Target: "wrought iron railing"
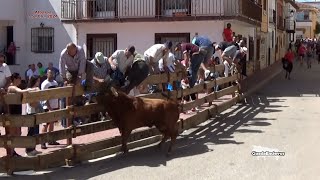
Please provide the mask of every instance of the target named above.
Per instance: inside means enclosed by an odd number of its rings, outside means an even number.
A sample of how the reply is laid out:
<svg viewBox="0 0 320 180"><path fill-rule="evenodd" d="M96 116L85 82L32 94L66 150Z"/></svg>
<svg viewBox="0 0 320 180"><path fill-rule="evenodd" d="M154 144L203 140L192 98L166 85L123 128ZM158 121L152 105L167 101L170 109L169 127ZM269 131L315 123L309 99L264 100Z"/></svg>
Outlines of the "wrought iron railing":
<svg viewBox="0 0 320 180"><path fill-rule="evenodd" d="M191 17L193 18L211 16L209 17L240 16L257 21L261 21L262 17L262 10L261 6L250 0L61 0L61 15L62 19L67 20L99 19L132 19L147 18L149 19L174 17L175 18Z"/></svg>

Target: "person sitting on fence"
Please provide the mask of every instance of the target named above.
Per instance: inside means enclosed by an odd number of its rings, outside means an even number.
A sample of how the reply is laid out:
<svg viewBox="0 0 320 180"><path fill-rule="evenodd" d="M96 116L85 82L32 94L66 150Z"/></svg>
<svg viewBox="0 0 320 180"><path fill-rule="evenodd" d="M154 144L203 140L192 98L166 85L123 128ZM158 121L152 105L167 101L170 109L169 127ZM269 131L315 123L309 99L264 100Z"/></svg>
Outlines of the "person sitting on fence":
<svg viewBox="0 0 320 180"><path fill-rule="evenodd" d="M285 79L289 79L290 81L290 75L293 68L293 66L294 54L290 48L289 48L283 59L282 58L283 67L286 71Z"/></svg>
<svg viewBox="0 0 320 180"><path fill-rule="evenodd" d="M134 88L138 86L148 77L149 71L149 67L143 55L136 52L135 52L133 56L134 56L132 65L127 71L125 75L126 77L126 81L125 85L121 87L121 90L127 94ZM140 88L143 89L143 87Z"/></svg>
<svg viewBox="0 0 320 180"><path fill-rule="evenodd" d="M66 47L66 48L62 50L59 63L59 70L63 79L66 85L67 84L80 84L81 80L82 79L86 79L85 90L90 91L92 87L93 75L93 69L92 64L88 61L86 59L84 51L82 47L78 46L73 43L69 43Z"/></svg>
<svg viewBox="0 0 320 180"><path fill-rule="evenodd" d="M129 82L125 80L125 75L128 69L132 66L133 62L134 56L133 56L135 52L135 47L130 45L129 47L124 50L118 50L114 52L108 60L109 65L110 63L111 71L110 73L112 81L115 85L120 87L125 85L125 83L129 83Z"/></svg>
<svg viewBox="0 0 320 180"><path fill-rule="evenodd" d="M58 87L58 83L54 80L54 73L52 70L48 70L47 73L47 78L41 85L41 90L44 90L52 88L56 88ZM43 107L45 112L47 112L57 110L59 109L59 100L57 99L51 99L43 102L44 106ZM47 123L43 126L42 133L51 132L53 131L54 127L54 122L51 122ZM61 144L55 141L50 141L52 142L48 142L48 145L59 145ZM44 143L40 145L42 149L47 149L46 144L47 143ZM48 129L49 127L49 131Z"/></svg>
<svg viewBox="0 0 320 180"><path fill-rule="evenodd" d="M26 114L30 115L43 112L43 110L42 106L38 100L37 102L27 103L26 106ZM39 85L40 87L40 77L38 76L33 76L29 79L27 91L28 90L35 90L39 91L40 90ZM28 127L28 131L27 136L31 136L38 135L39 133L39 125L35 125L34 127ZM42 153L38 151L37 151L35 147L31 147L33 148L26 148L26 150L25 151L27 156L37 156L35 155Z"/></svg>
<svg viewBox="0 0 320 180"><path fill-rule="evenodd" d="M144 52L144 54L147 64L149 65L150 73L153 74L159 73L158 66L160 59L163 59L163 65L165 66L167 65L168 57L170 50L172 47L172 42L170 41L168 41L164 44L156 44L152 46Z"/></svg>
<svg viewBox="0 0 320 180"><path fill-rule="evenodd" d="M19 73L13 73L11 77L11 83L9 87L7 92L10 93L21 93L38 90L38 88L31 88L26 90L22 90L22 89L18 87L21 85L21 77ZM8 113L11 115L22 115L22 104L12 104L8 105ZM6 128L6 134L9 136L20 136L21 134L21 128L19 127L9 127L11 128ZM17 154L13 148L7 148L7 155L13 157L21 157L21 155Z"/></svg>

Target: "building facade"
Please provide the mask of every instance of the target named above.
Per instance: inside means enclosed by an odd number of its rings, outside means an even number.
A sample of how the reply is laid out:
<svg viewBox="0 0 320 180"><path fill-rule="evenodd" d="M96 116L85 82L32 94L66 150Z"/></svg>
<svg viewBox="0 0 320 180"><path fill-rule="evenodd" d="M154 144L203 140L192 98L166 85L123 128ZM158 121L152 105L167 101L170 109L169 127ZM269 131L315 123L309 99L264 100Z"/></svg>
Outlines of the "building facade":
<svg viewBox="0 0 320 180"><path fill-rule="evenodd" d="M174 44L183 41L189 42L196 34L208 36L214 42L222 42L222 33L227 23L231 23L234 34L242 37L247 41L248 53L247 60L249 74L255 71L266 67L274 62L276 58L276 48L280 41L280 32L284 40L285 28L278 32L276 11L278 10L275 1L260 0L256 1L248 0L76 0L28 0L28 2L19 0L2 0L0 3L7 3L0 6L0 48L6 49L9 41L14 41L19 48L15 62L10 65L12 71L24 73L28 64L40 62L47 66L48 62L53 62L57 66L62 49L70 42L75 42L84 48L88 59L92 58L98 50L109 56L117 49L124 49L129 45L135 45L138 52L142 53L153 44L171 40ZM7 6L12 6L15 11L6 12ZM12 37L8 36L10 27L14 30ZM284 51L278 48L277 52ZM181 58L181 53L176 55ZM285 1L281 1L283 6Z"/></svg>
<svg viewBox="0 0 320 180"><path fill-rule="evenodd" d="M315 38L315 32L314 32L316 25L318 17L319 10L315 7L308 4L302 3L297 3L299 7L299 11L298 9L296 20L297 18L297 32L296 36L298 39L305 38Z"/></svg>

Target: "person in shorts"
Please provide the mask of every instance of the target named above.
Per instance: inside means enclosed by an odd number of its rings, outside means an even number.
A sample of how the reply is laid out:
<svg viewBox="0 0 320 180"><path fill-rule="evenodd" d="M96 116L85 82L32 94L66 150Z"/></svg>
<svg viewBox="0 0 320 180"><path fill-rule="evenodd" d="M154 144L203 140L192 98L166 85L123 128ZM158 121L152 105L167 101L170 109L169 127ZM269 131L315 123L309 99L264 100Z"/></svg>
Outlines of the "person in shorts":
<svg viewBox="0 0 320 180"><path fill-rule="evenodd" d="M52 70L48 70L47 73L47 79L41 83L41 90L44 90L52 88L56 88L58 87L58 83L54 80L54 73ZM43 104L44 104L43 108L45 111L45 112L57 110L59 109L59 100L57 99L49 99L51 100L44 101ZM54 122L50 122L45 124L42 130L42 133L51 132L53 131L54 127ZM48 142L48 145L59 145L61 144L55 141L50 141L52 142ZM42 149L47 149L46 144L47 143L44 143L40 145Z"/></svg>

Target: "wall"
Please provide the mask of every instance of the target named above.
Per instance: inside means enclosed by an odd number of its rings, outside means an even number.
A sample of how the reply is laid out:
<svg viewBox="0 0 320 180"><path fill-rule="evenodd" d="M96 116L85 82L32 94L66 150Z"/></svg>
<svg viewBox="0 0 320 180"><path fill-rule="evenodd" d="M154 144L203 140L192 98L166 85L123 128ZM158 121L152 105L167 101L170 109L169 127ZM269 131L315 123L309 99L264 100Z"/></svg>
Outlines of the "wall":
<svg viewBox="0 0 320 180"><path fill-rule="evenodd" d="M149 23L141 22L115 23L83 23L79 24L78 33L78 44L86 46L86 34L99 34L117 33L117 49L124 49L130 44L135 45L138 52L143 53L147 49L154 44L155 40L155 33L190 33L191 38L197 33L200 35L206 35L214 41L218 42L222 41L222 31L224 26L223 21L181 21L177 22L147 22Z"/></svg>
<svg viewBox="0 0 320 180"><path fill-rule="evenodd" d="M28 0L28 4L26 9L28 16L26 36L27 53L26 54L28 60L21 64L23 68L26 68L28 64L40 62L47 68L48 62L53 62L54 66L58 67L59 58L62 50L66 45L68 43L76 40L75 35L75 29L73 25L65 25L61 22L59 18L60 14L60 1L54 0L45 1L41 0ZM40 27L40 23L44 23L44 27L54 27L54 53L37 53L31 52L31 28ZM35 11L49 12L50 13L44 14L45 18L35 18L31 16L36 14ZM51 18L49 14L58 15L58 18Z"/></svg>

